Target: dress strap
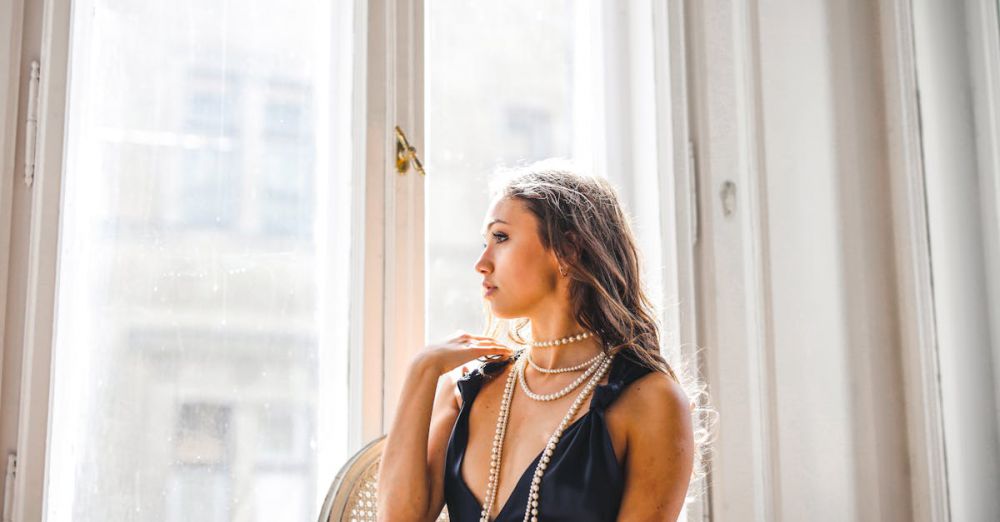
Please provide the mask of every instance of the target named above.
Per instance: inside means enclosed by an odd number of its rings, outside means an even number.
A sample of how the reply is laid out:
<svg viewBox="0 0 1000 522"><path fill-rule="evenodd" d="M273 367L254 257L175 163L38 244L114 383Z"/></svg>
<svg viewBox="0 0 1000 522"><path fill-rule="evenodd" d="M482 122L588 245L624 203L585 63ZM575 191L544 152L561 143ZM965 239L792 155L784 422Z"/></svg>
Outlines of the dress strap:
<svg viewBox="0 0 1000 522"><path fill-rule="evenodd" d="M596 386L593 392L590 408L594 411L603 414L606 410L621 394L628 385L649 373L653 370L640 363L629 350L623 350L616 355L610 369L607 383Z"/></svg>
<svg viewBox="0 0 1000 522"><path fill-rule="evenodd" d="M630 351L626 350L619 353L614 360L609 371L608 383L599 385L594 388L590 404L591 410L602 413L613 403L629 384L652 371L651 369L640 363ZM517 352L514 357L502 360L485 362L456 381L464 405L472 402L480 390L484 381L498 374L502 368L526 352Z"/></svg>
<svg viewBox="0 0 1000 522"><path fill-rule="evenodd" d="M490 378L498 374L504 366L515 360L518 355L502 360L488 361L473 369L456 381L456 383L463 401L463 406L472 402L478 394L484 382Z"/></svg>

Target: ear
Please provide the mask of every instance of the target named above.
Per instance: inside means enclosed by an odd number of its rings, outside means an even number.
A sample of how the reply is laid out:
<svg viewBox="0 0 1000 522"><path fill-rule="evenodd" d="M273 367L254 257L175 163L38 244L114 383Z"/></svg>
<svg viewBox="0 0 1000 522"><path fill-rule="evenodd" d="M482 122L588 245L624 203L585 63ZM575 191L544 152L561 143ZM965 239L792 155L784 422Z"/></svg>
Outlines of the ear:
<svg viewBox="0 0 1000 522"><path fill-rule="evenodd" d="M576 235L571 232L567 232L564 236L558 249L559 253L553 248L552 255L561 276L566 277L569 273L570 267L575 266L578 262L579 256L575 241Z"/></svg>
<svg viewBox="0 0 1000 522"><path fill-rule="evenodd" d="M578 238L576 233L572 231L568 231L564 234L563 251L560 260L564 265L577 265L579 261Z"/></svg>

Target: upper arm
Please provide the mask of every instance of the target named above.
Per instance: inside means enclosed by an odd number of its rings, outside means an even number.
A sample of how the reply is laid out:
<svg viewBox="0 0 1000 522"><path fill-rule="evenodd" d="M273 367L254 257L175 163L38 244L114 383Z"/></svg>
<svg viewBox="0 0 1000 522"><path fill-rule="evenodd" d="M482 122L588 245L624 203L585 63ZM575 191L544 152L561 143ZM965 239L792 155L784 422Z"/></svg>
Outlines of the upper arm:
<svg viewBox="0 0 1000 522"><path fill-rule="evenodd" d="M654 372L637 380L630 388L635 388L629 408L629 418L634 420L628 422L625 482L619 520L638 521L676 521L682 509L692 471L694 450L693 435L689 401L679 384L663 374Z"/></svg>
<svg viewBox="0 0 1000 522"><path fill-rule="evenodd" d="M450 372L441 376L438 382L431 417L428 442L428 483L430 488L428 520L436 520L444 505L444 468L447 446L451 431L459 412L461 399L457 389L455 374Z"/></svg>

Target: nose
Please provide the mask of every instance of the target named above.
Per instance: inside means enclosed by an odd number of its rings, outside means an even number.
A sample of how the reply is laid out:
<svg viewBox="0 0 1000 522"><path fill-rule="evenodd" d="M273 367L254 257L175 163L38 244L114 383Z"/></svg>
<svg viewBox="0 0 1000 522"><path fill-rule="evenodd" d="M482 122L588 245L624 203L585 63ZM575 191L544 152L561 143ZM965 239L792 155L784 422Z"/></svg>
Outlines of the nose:
<svg viewBox="0 0 1000 522"><path fill-rule="evenodd" d="M484 274L488 274L492 272L493 268L493 264L491 258L491 248L486 247L474 265L475 270L479 273Z"/></svg>

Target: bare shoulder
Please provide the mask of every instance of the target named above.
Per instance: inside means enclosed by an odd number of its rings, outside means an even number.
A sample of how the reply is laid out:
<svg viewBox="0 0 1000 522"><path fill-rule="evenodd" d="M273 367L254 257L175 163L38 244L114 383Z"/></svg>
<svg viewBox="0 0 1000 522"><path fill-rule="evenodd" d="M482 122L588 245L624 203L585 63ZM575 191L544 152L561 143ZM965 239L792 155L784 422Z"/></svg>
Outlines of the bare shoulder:
<svg viewBox="0 0 1000 522"><path fill-rule="evenodd" d="M667 375L659 372L652 372L631 383L623 392L621 398L627 443L625 488L618 520L677 520L682 507L692 470L694 452L690 402L681 386Z"/></svg>
<svg viewBox="0 0 1000 522"><path fill-rule="evenodd" d="M689 422L691 402L681 385L664 373L653 371L631 383L622 393L620 398L622 414L626 421L627 431L630 435L638 431L646 433L660 429L668 430L686 426Z"/></svg>

